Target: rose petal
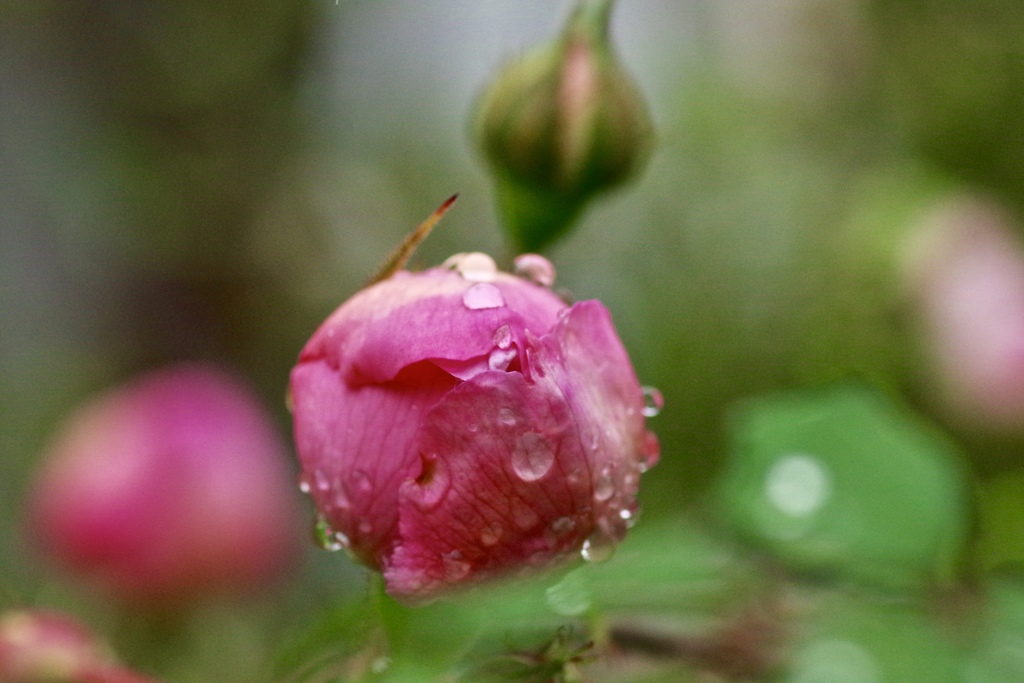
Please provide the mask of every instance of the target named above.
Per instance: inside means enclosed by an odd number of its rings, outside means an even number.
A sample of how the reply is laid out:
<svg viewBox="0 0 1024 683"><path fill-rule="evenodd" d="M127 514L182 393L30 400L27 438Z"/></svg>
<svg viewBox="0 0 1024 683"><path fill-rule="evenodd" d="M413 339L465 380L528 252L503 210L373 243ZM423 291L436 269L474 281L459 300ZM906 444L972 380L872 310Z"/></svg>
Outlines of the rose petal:
<svg viewBox="0 0 1024 683"><path fill-rule="evenodd" d="M462 361L486 356L493 346L495 332L506 324L514 333L514 342L521 343L526 329L542 333L551 327L565 304L547 289L506 274L498 274L493 282L485 284L499 290L506 305L468 310L463 298L470 288L482 284L465 280L457 273L440 268L414 275L403 271L355 295L329 317L307 344L300 357L300 362L321 358L340 369L345 380L355 385L387 381L396 377L402 368L427 359Z"/></svg>
<svg viewBox="0 0 1024 683"><path fill-rule="evenodd" d="M385 578L391 594L410 601L451 584L473 582L523 565L544 566L578 548L592 523L588 463L573 418L559 389L549 381L531 385L521 374L488 371L455 388L425 416L416 444L425 461L420 477L403 483L400 498L399 544L385 563ZM517 452L534 457L532 465L514 463ZM516 469L535 468L524 478Z"/></svg>
<svg viewBox="0 0 1024 683"><path fill-rule="evenodd" d="M643 408L643 393L624 348L619 340L607 309L599 301L583 301L572 306L549 334L542 338L530 352L535 374L557 385L565 396L579 433L579 438L586 448L591 472L592 496L600 533L606 535L606 541L616 542L625 534L635 502L641 472L655 464L658 456L656 438L646 430Z"/></svg>
<svg viewBox="0 0 1024 683"><path fill-rule="evenodd" d="M305 478L317 507L334 529L345 534L361 559L371 566L379 566L379 555L393 539L398 519L398 492L400 483L418 472L420 463L414 440L415 431L425 413L459 381L428 363L411 366L392 382L351 388L341 377L339 371L324 361L305 361L296 366L291 375L295 439ZM374 458L367 458L366 454L380 454Z"/></svg>

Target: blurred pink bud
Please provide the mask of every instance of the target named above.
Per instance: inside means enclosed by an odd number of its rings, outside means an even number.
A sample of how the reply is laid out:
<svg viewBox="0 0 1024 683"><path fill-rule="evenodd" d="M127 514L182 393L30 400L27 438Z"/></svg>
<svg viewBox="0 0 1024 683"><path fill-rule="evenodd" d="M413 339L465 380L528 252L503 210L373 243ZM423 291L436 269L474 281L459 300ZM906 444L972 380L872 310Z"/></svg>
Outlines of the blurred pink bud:
<svg viewBox="0 0 1024 683"><path fill-rule="evenodd" d="M215 368L197 364L183 364L147 375L91 401L75 413L50 448L32 500L31 518L38 539L49 554L75 573L93 578L119 598L148 607L178 607L216 592L238 592L275 578L293 555L298 503L293 497L283 444L268 415L246 388Z"/></svg>
<svg viewBox="0 0 1024 683"><path fill-rule="evenodd" d="M58 613L34 610L8 612L0 616L0 681L7 683L153 683L150 679L123 668L113 662L110 654L100 641L78 623Z"/></svg>
<svg viewBox="0 0 1024 683"><path fill-rule="evenodd" d="M440 267L417 273L403 271L358 293L334 312L307 343L291 376L295 436L303 472L302 488L310 493L331 536L367 564L382 571L390 594L414 602L446 589L521 569L548 567L580 554L593 560L606 558L634 520L639 475L658 460L658 440L645 428L645 417L656 409L648 405L606 309L596 300L568 306L543 285L552 283L555 273L547 261L534 256L520 278L497 271L492 258L482 254L459 254Z"/></svg>
<svg viewBox="0 0 1024 683"><path fill-rule="evenodd" d="M958 416L989 427L1024 428L1024 248L1015 233L1012 221L999 208L981 200L967 197L938 206L921 226L912 245L909 261L913 291L921 314L924 334L931 355L934 378L944 401Z"/></svg>

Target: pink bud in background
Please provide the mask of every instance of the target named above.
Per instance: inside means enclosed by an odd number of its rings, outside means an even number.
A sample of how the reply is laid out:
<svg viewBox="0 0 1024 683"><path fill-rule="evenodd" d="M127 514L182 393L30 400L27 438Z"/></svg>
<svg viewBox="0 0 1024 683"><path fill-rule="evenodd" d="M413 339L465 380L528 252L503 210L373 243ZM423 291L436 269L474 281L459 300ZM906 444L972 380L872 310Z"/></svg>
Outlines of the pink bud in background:
<svg viewBox="0 0 1024 683"><path fill-rule="evenodd" d="M151 679L146 678L116 664L103 644L81 625L65 616L55 612L34 610L8 612L0 616L0 681L7 683L152 683Z"/></svg>
<svg viewBox="0 0 1024 683"><path fill-rule="evenodd" d="M933 379L947 407L962 419L993 428L1024 428L1024 247L1017 236L1012 221L996 206L976 198L964 197L938 206L919 227L909 253L911 280L931 361Z"/></svg>
<svg viewBox="0 0 1024 683"><path fill-rule="evenodd" d="M43 548L70 571L94 579L122 600L150 607L177 607L218 592L238 592L275 578L293 556L297 513L284 447L271 421L252 394L232 378L208 365L183 364L149 374L93 400L75 413L49 449L31 501L32 526Z"/></svg>
<svg viewBox="0 0 1024 683"><path fill-rule="evenodd" d="M358 293L332 314L307 343L291 376L295 436L305 490L309 491L332 538L368 565L382 571L390 594L414 602L447 589L526 568L545 568L579 555L595 560L607 556L632 523L640 474L658 460L657 439L645 428L645 415L653 413L605 308L596 300L567 305L549 289L555 273L547 260L531 255L516 259L522 277L499 272L490 256L476 253L453 256L443 266L417 273L403 271Z"/></svg>

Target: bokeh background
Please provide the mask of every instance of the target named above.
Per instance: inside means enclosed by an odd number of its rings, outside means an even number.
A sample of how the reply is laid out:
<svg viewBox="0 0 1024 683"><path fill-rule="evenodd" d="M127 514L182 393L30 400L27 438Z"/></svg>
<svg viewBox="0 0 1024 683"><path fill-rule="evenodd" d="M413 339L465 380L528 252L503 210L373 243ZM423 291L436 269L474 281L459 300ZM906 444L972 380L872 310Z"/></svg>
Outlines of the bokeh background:
<svg viewBox="0 0 1024 683"><path fill-rule="evenodd" d="M461 199L415 256L415 266L435 265L453 252L477 250L507 256L487 173L468 136L474 99L503 62L558 31L571 3L547 0L255 0L251 2L43 2L0 4L0 605L47 604L67 608L107 632L129 631L109 607L44 566L23 530L23 506L40 454L65 413L90 395L141 371L186 358L220 361L249 378L288 435L284 390L296 353L321 320L359 287L403 236L454 191ZM550 250L561 288L606 302L643 383L661 388L666 408L651 424L664 445L662 461L646 478L642 498L646 521L700 506L727 456L727 416L736 399L850 377L866 378L905 401L961 444L971 489L978 493L979 563L987 565L1024 559L1024 527L1015 523L1024 443L1016 429L996 431L955 418L932 396L918 331L905 317L894 276L850 229L872 187L898 203L931 177L993 197L1012 213L1024 209L1024 6L1009 0L770 0L619 0L611 28L620 55L646 95L659 135L650 167L632 185L595 203L570 235ZM329 604L362 585L345 558L309 545L296 576L245 606L216 604L172 645L155 648L138 634L121 638L130 657L162 656L150 670L174 681L265 681L272 652Z"/></svg>

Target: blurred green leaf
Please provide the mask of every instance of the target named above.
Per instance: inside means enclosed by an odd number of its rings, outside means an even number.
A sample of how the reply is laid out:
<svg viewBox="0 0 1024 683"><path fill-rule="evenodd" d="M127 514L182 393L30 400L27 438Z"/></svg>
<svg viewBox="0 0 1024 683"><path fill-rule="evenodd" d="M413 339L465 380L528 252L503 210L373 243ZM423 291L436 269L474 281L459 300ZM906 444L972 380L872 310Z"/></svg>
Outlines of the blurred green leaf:
<svg viewBox="0 0 1024 683"><path fill-rule="evenodd" d="M804 619L798 620L796 640L780 683L876 683L880 681L934 683L954 683L960 680L961 656L953 644L915 605L873 600L866 596L835 593L810 599Z"/></svg>
<svg viewBox="0 0 1024 683"><path fill-rule="evenodd" d="M1010 683L1024 680L1024 588L1018 575L1015 579L992 580L986 585L983 594L982 620L971 630L976 637L966 665L963 680L967 683Z"/></svg>
<svg viewBox="0 0 1024 683"><path fill-rule="evenodd" d="M910 589L931 581L952 580L967 527L967 503L958 454L951 444L935 431L867 387L844 385L822 390L771 396L742 405L732 425L732 458L716 492L715 503L721 517L736 533L793 568L819 575L852 578L885 588Z"/></svg>

